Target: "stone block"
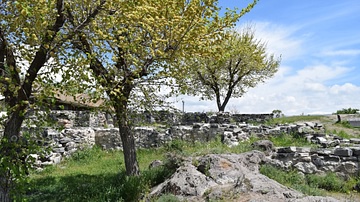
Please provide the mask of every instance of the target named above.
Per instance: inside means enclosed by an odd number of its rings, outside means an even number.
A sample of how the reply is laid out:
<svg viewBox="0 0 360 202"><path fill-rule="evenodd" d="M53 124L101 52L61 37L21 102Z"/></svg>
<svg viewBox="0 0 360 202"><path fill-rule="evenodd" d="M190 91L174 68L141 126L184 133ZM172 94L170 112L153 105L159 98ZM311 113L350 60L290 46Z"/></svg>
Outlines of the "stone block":
<svg viewBox="0 0 360 202"><path fill-rule="evenodd" d="M72 139L67 137L63 137L65 138L60 139L60 141L58 141L62 144L65 144L72 141Z"/></svg>
<svg viewBox="0 0 360 202"><path fill-rule="evenodd" d="M349 147L352 149L354 157L355 156L360 156L360 147Z"/></svg>
<svg viewBox="0 0 360 202"><path fill-rule="evenodd" d="M273 157L276 159L284 159L287 158L285 159L289 158L293 158L295 155L295 153L276 153Z"/></svg>
<svg viewBox="0 0 360 202"><path fill-rule="evenodd" d="M350 161L357 162L358 161L358 157L354 156L349 156L351 157L343 157L339 158L344 162L346 161Z"/></svg>
<svg viewBox="0 0 360 202"><path fill-rule="evenodd" d="M61 147L59 148L53 148L53 150L52 148L53 152L58 153L64 153L65 152L65 148Z"/></svg>
<svg viewBox="0 0 360 202"><path fill-rule="evenodd" d="M330 156L323 156L324 161L329 162L333 162L337 163L340 162L340 157L338 156L332 155L328 155Z"/></svg>
<svg viewBox="0 0 360 202"><path fill-rule="evenodd" d="M292 146L290 147L285 147L277 148L277 152L280 153L295 153L297 150L297 148Z"/></svg>
<svg viewBox="0 0 360 202"><path fill-rule="evenodd" d="M350 138L350 143L356 144L360 144L360 139L358 138Z"/></svg>
<svg viewBox="0 0 360 202"><path fill-rule="evenodd" d="M349 157L353 155L353 151L349 148L336 148L334 151L334 155L336 155L342 157Z"/></svg>
<svg viewBox="0 0 360 202"><path fill-rule="evenodd" d="M293 166L298 169L300 171L306 174L310 174L315 173L318 171L316 166L313 163L309 162L311 163L303 162L299 162Z"/></svg>
<svg viewBox="0 0 360 202"><path fill-rule="evenodd" d="M327 141L327 139L323 137L315 137L315 139L317 142L317 143L321 144L322 143L326 143Z"/></svg>
<svg viewBox="0 0 360 202"><path fill-rule="evenodd" d="M344 139L340 140L340 143L343 144L349 144L350 142L350 140L348 139Z"/></svg>
<svg viewBox="0 0 360 202"><path fill-rule="evenodd" d="M312 163L318 167L320 167L324 166L324 159L320 157L312 157Z"/></svg>
<svg viewBox="0 0 360 202"><path fill-rule="evenodd" d="M309 147L297 147L296 150L296 152L301 153L310 153L311 152L311 148Z"/></svg>
<svg viewBox="0 0 360 202"><path fill-rule="evenodd" d="M327 156L333 154L333 151L330 149L316 149L311 152L313 153L317 153L319 155L323 156Z"/></svg>

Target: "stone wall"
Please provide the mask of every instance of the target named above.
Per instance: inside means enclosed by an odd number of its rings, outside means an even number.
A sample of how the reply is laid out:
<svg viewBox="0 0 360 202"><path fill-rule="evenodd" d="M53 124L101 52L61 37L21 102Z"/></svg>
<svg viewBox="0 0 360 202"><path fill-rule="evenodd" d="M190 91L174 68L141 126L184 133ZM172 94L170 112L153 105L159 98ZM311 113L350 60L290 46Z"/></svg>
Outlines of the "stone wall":
<svg viewBox="0 0 360 202"><path fill-rule="evenodd" d="M220 124L218 123L195 123L191 125L180 125L168 127L164 125L157 125L157 127L134 127L136 146L144 148L158 147L176 139L185 140L191 142L199 141L204 142L217 138L221 139L223 143L231 147L236 146L243 141L249 140L251 136L263 137L280 135L283 133L291 133L304 138L309 142L313 143L313 147L284 147L274 148L267 152L272 160L273 165L287 169L295 168L304 173L340 172L343 175L352 175L357 174L359 170L360 148L360 139L345 139L332 134L326 134L322 125L318 123L308 122L299 124L286 124L273 127L243 123ZM52 129L46 129L43 136L49 144L53 146L52 152L43 159L39 159L38 164L41 166L60 162L62 158L70 155L78 149L91 146L96 145L104 149L117 150L122 150L122 145L117 128L103 128L78 127L74 128L67 128L60 131L56 131Z"/></svg>
<svg viewBox="0 0 360 202"><path fill-rule="evenodd" d="M155 112L147 112L132 114L131 116L136 126L137 125L151 124L156 123L170 125L190 125L196 123L224 123L247 122L253 122L262 123L273 118L273 114L241 114L219 113L207 113L193 112L185 113L165 111L157 111ZM50 113L51 119L57 122L61 125L67 128L76 127L113 127L115 122L112 118L116 116L107 113L99 112L82 111L60 110L55 110ZM36 116L30 116L30 119L36 120Z"/></svg>
<svg viewBox="0 0 360 202"><path fill-rule="evenodd" d="M254 115L231 115L227 113L223 114L209 116L204 113L186 113L181 119L176 116L166 116L165 121L170 119L182 124L165 125L157 124L152 127L134 127L136 146L142 148L159 147L173 140L179 139L191 142L199 141L206 142L219 137L223 143L231 147L236 146L241 142L248 140L253 136L266 139L266 136L274 136L289 133L303 137L308 141L314 143L312 148L300 148L296 147L274 148L269 152L269 158L273 159L274 165L281 167L285 169L295 168L304 173L341 172L344 174L356 174L359 170L360 148L360 139L346 139L330 134L325 134L325 130L322 124L318 123L310 122L295 124L287 124L271 127L264 125L256 125L245 122L263 122L272 117L272 114ZM112 120L105 114L95 114L87 112L63 111L57 111L52 114L54 119L65 128L61 130L57 130L50 128L33 128L23 129L33 133L37 132L41 134L41 140L44 144L52 146L52 151L46 156L41 158L36 155L32 155L39 160L37 162L40 167L46 165L59 163L65 157L70 155L79 149L96 145L104 149L117 150L122 150L122 145L118 128L112 127Z"/></svg>

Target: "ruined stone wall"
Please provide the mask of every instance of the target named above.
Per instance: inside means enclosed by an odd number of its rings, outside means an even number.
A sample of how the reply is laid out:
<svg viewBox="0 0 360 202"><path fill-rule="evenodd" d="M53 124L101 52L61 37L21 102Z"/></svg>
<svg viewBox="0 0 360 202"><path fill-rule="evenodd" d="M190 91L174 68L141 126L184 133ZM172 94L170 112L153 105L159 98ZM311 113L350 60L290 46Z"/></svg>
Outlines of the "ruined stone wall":
<svg viewBox="0 0 360 202"><path fill-rule="evenodd" d="M306 139L310 142L314 143L314 147L304 148L294 147L276 148L272 149L269 154L269 158L273 159L273 164L286 169L295 168L304 173L340 172L344 174L357 174L359 170L360 148L360 139L345 139L332 134L325 134L325 128L319 123L309 122L298 124L287 124L271 127L264 125L255 125L247 122L263 122L272 117L272 114L256 115L239 115L221 114L208 116L206 113L186 113L181 119L174 116L167 116L166 120L171 119L177 122L169 127L169 123L163 124L155 124L156 127L145 126L134 127L136 146L142 148L159 147L173 140L179 139L191 142L199 141L206 142L219 137L223 143L231 147L239 145L243 141L249 140L253 136L266 139L266 136L273 135L280 135L284 133L290 133L298 135ZM38 128L22 129L32 132L36 131L41 134L41 141L52 147L52 151L44 158L39 159L37 155L33 155L38 161L40 167L46 165L59 163L64 158L78 150L96 145L104 149L117 150L122 150L122 145L118 128L113 127L112 122L106 114L96 114L88 112L62 111L57 111L53 113L54 120L58 121L63 127L62 131L49 128L38 129Z"/></svg>

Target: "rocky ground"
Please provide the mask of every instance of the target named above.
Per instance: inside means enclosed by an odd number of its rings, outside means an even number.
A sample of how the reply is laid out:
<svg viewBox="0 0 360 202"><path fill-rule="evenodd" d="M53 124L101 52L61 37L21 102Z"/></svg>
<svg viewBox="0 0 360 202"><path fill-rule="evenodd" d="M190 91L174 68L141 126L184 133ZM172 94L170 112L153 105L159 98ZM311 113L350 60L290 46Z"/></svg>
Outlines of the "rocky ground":
<svg viewBox="0 0 360 202"><path fill-rule="evenodd" d="M170 179L152 189L150 196L159 196L164 193L171 193L186 201L222 201L253 202L336 202L334 201L355 202L360 201L360 194L341 194L337 193L327 197L313 196L307 196L297 191L284 186L273 180L259 173L260 165L270 163L271 159L262 152L258 151L252 151L241 154L211 154L199 157L192 157L186 158L184 163ZM325 126L327 132L338 131L342 130L348 134L358 137L360 136L360 129L356 128L345 128L340 125L334 125L337 119L335 115L330 115L314 121L319 122Z"/></svg>
<svg viewBox="0 0 360 202"><path fill-rule="evenodd" d="M150 196L158 196L164 193L171 193L186 201L238 201L261 202L330 202L345 201L330 197L307 196L295 190L288 188L265 176L259 173L260 164L266 164L269 160L263 152L254 151L238 154L211 154L201 157L189 158L185 160L184 165L180 167L172 177L153 189Z"/></svg>

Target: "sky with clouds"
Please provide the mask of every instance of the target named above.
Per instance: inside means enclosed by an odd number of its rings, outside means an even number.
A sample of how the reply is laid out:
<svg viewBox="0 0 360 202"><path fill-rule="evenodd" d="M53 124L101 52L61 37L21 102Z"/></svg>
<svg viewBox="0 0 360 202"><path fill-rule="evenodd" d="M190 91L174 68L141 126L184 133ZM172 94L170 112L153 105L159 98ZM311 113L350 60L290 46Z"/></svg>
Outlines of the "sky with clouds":
<svg viewBox="0 0 360 202"><path fill-rule="evenodd" d="M254 28L256 37L267 43L268 52L282 57L281 64L278 71L274 77L251 89L241 98L232 98L227 106L226 111L242 113L269 113L276 109L282 110L285 115L316 114L329 114L343 108L360 108L360 4L358 0L348 0L344 1L334 0L323 1L319 0L260 0L251 12L242 17L236 26L240 27L250 24ZM182 110L182 102L184 102L185 111L217 111L216 101L200 101L198 97L181 96L172 99L176 107ZM223 8L243 8L251 0L219 0L219 5Z"/></svg>

